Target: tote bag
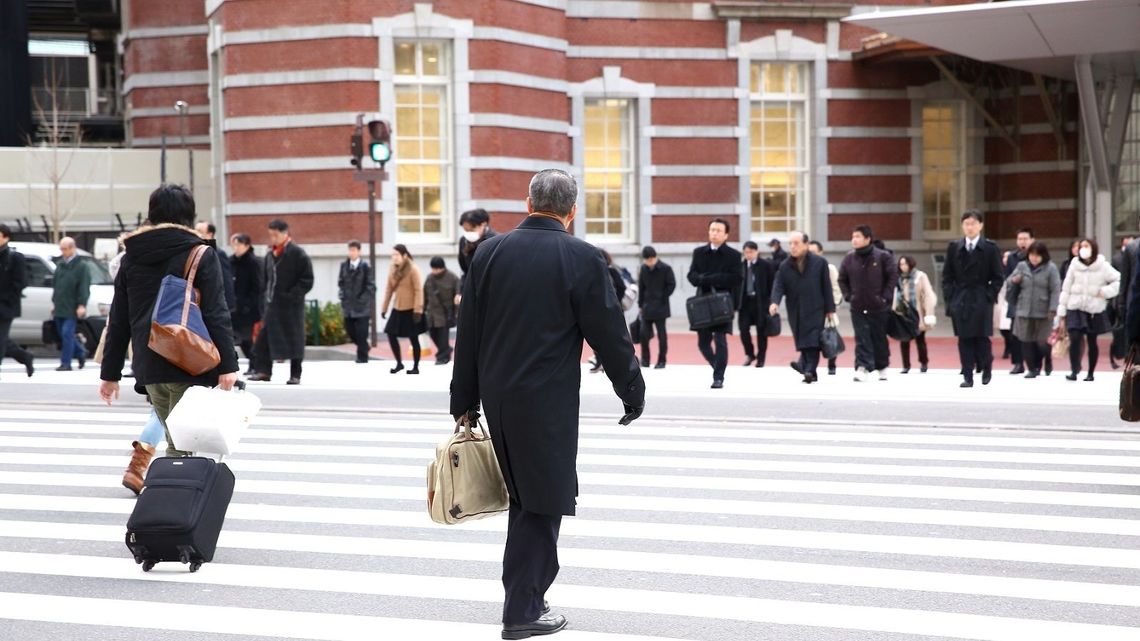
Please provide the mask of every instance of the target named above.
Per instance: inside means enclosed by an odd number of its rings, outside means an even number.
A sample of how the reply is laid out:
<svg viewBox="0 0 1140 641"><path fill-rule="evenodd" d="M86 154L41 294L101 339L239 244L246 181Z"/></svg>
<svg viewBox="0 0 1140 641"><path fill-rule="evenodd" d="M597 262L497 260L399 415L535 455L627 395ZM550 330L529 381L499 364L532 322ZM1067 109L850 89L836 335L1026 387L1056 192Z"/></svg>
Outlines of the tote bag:
<svg viewBox="0 0 1140 641"><path fill-rule="evenodd" d="M200 261L208 246L200 245L190 252L182 277L170 274L163 278L152 314L148 347L172 364L192 375L201 375L217 367L220 362L220 355L210 336L198 305L198 297L193 286Z"/></svg>

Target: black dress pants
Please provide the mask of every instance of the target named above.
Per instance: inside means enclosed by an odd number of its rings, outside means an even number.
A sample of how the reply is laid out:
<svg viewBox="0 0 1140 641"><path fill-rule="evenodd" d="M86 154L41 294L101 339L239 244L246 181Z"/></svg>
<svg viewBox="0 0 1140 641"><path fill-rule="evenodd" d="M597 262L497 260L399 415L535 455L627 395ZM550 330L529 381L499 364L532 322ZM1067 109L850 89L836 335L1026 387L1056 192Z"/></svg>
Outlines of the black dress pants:
<svg viewBox="0 0 1140 641"><path fill-rule="evenodd" d="M925 332L920 332L916 337L914 341L916 345L919 364L923 366L928 366L928 349L926 341ZM900 343L900 349L903 367L905 369L911 369L910 348L911 341L904 341Z"/></svg>
<svg viewBox="0 0 1140 641"><path fill-rule="evenodd" d="M452 353L452 348L450 344L450 328L445 326L443 327L433 327L429 328L429 335L437 349L437 361L444 360L450 360Z"/></svg>
<svg viewBox="0 0 1140 641"><path fill-rule="evenodd" d="M274 365L274 360L271 356L269 345L269 328L263 327L258 336L258 338L254 345L254 350L255 372L264 374L272 378L272 373ZM290 378L301 379L303 358L294 358L290 360Z"/></svg>
<svg viewBox="0 0 1140 641"><path fill-rule="evenodd" d="M666 319L648 320L640 318L641 328L641 361L648 364L651 360L650 341L650 330L652 328L658 340L658 347L659 351L658 362L662 363L666 362L668 347L668 340L666 328Z"/></svg>
<svg viewBox="0 0 1140 641"><path fill-rule="evenodd" d="M889 366L889 346L886 332L887 314L894 313L889 311L878 312L852 312L852 319L855 336L855 364L856 368L862 367L868 371L883 370Z"/></svg>
<svg viewBox="0 0 1140 641"><path fill-rule="evenodd" d="M742 345L748 358L756 358L761 364L765 364L768 343L766 315L761 313L756 303L756 297L747 297L738 314L738 323ZM751 329L754 325L757 329L757 340L755 350L752 343Z"/></svg>
<svg viewBox="0 0 1140 641"><path fill-rule="evenodd" d="M975 371L979 367L984 370L992 367L993 361L993 356L991 338L987 337L959 337L958 342L959 355L962 368L961 373L966 381L972 382Z"/></svg>
<svg viewBox="0 0 1140 641"><path fill-rule="evenodd" d="M370 345L369 328L370 318L366 316L361 317L345 317L345 328L349 338L356 346L357 350L356 358L357 362L366 362L369 357Z"/></svg>
<svg viewBox="0 0 1140 641"><path fill-rule="evenodd" d="M727 366L728 356L727 331L698 330L698 346L702 355L714 370L714 380L723 381Z"/></svg>
<svg viewBox="0 0 1140 641"><path fill-rule="evenodd" d="M541 615L545 594L554 581L560 568L557 553L557 545L562 516L544 515L526 511L517 503L512 500L508 514L508 525L503 564L503 582L505 593L503 623L507 625L528 623L537 620Z"/></svg>
<svg viewBox="0 0 1140 641"><path fill-rule="evenodd" d="M821 350L817 348L815 349L808 349L800 350L799 364L804 375L814 375L819 376L817 372L821 354Z"/></svg>

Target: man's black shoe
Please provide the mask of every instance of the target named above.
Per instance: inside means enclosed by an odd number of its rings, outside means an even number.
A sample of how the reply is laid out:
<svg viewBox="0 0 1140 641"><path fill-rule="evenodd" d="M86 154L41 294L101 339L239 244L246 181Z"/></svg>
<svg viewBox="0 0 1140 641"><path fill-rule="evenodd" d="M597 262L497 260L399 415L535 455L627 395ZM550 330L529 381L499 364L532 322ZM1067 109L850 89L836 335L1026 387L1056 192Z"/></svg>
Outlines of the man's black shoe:
<svg viewBox="0 0 1140 641"><path fill-rule="evenodd" d="M752 366L756 361L755 357L753 356L747 356L743 366L746 367Z"/></svg>
<svg viewBox="0 0 1140 641"><path fill-rule="evenodd" d="M61 371L59 372L66 371L72 371L72 368L69 366L58 366L55 371Z"/></svg>
<svg viewBox="0 0 1140 641"><path fill-rule="evenodd" d="M984 369L982 373L982 384L987 385L991 382L992 376L992 366Z"/></svg>
<svg viewBox="0 0 1140 641"><path fill-rule="evenodd" d="M642 359L640 362L640 366L643 368L649 368L650 366L650 361L647 359Z"/></svg>
<svg viewBox="0 0 1140 641"><path fill-rule="evenodd" d="M502 632L502 639L525 639L534 636L551 635L566 628L567 622L564 616L545 614L535 621L524 624L504 624Z"/></svg>
<svg viewBox="0 0 1140 641"><path fill-rule="evenodd" d="M714 379L714 380L711 386L711 389L722 389L723 387L723 380L718 379Z"/></svg>
<svg viewBox="0 0 1140 641"><path fill-rule="evenodd" d="M765 366L765 361L763 360L757 359L757 360L754 364L755 369L756 368L764 368Z"/></svg>
<svg viewBox="0 0 1140 641"><path fill-rule="evenodd" d="M34 359L29 356L27 361L25 364L26 373L29 378L33 376L35 371L34 364Z"/></svg>
<svg viewBox="0 0 1140 641"><path fill-rule="evenodd" d="M666 362L664 361L660 361L653 367L656 369L664 369L666 366Z"/></svg>
<svg viewBox="0 0 1140 641"><path fill-rule="evenodd" d="M81 357L79 358L78 359L78 369L83 370L85 367L86 362L86 358Z"/></svg>
<svg viewBox="0 0 1140 641"><path fill-rule="evenodd" d="M287 379L286 385L299 385L301 382L300 378L294 377Z"/></svg>
<svg viewBox="0 0 1140 641"><path fill-rule="evenodd" d="M798 361L794 361L789 363L790 366L793 370L802 375L804 372L802 367Z"/></svg>
<svg viewBox="0 0 1140 641"><path fill-rule="evenodd" d="M920 369L920 373L926 373L928 370L928 365L926 364L922 364Z"/></svg>
<svg viewBox="0 0 1140 641"><path fill-rule="evenodd" d="M968 380L963 382L960 385L961 388L972 388L973 386L973 381Z"/></svg>
<svg viewBox="0 0 1140 641"><path fill-rule="evenodd" d="M1025 374L1026 370L1023 365L1018 365L1011 369L1010 374L1012 375L1016 375Z"/></svg>
<svg viewBox="0 0 1140 641"><path fill-rule="evenodd" d="M828 375L836 375L837 373L837 368L833 367L829 367L828 370Z"/></svg>

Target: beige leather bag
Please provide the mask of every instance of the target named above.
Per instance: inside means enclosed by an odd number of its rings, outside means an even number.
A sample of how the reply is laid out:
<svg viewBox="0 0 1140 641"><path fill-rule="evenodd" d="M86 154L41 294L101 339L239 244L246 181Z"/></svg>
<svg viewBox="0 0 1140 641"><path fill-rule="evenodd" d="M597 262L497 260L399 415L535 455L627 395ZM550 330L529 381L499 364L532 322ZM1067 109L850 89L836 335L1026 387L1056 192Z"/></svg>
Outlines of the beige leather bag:
<svg viewBox="0 0 1140 641"><path fill-rule="evenodd" d="M435 460L428 465L427 474L428 506L432 520L441 524L454 524L488 517L508 509L509 497L491 440L480 422L475 427L461 419L456 425L453 435L437 447Z"/></svg>

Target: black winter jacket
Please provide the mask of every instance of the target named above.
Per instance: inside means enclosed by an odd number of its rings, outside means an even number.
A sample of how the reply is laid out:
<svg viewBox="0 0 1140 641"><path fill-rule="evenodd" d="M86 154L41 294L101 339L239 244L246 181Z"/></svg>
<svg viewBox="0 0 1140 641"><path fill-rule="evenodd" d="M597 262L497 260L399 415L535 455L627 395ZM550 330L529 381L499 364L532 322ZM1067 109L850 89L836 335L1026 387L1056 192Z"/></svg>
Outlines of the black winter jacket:
<svg viewBox="0 0 1140 641"><path fill-rule="evenodd" d="M234 255L230 259L234 282L235 299L236 305L232 311L232 316L235 327L241 328L250 327L262 319L263 293L262 287L263 279L263 261L255 255L254 251L251 247L243 256Z"/></svg>
<svg viewBox="0 0 1140 641"><path fill-rule="evenodd" d="M193 377L148 348L152 313L162 280L167 274L182 275L189 252L204 242L192 229L176 225L164 225L144 227L123 237L125 252L115 282L115 293L109 318L100 379L107 381L120 381L128 344L133 344L134 350L132 364L136 388L150 384L186 383L194 385L216 386L219 375L238 371L229 311L226 305L220 264L211 248L201 259L194 284L199 293L199 304L206 327L220 354L221 362L215 370Z"/></svg>
<svg viewBox="0 0 1140 641"><path fill-rule="evenodd" d="M898 278L898 267L892 255L884 250L873 247L869 253L862 255L857 251L850 251L844 258L840 266L839 283L844 299L850 303L852 311L858 313L888 311L891 307Z"/></svg>
<svg viewBox="0 0 1140 641"><path fill-rule="evenodd" d="M7 320L18 318L22 312L21 307L22 293L27 285L26 266L24 256L11 247L10 244L5 244L0 250L0 320Z"/></svg>
<svg viewBox="0 0 1140 641"><path fill-rule="evenodd" d="M638 305L643 318L650 321L668 319L671 315L670 297L676 289L676 282L674 271L666 262L659 260L653 269L643 264L640 269L638 280L638 292L639 298Z"/></svg>

